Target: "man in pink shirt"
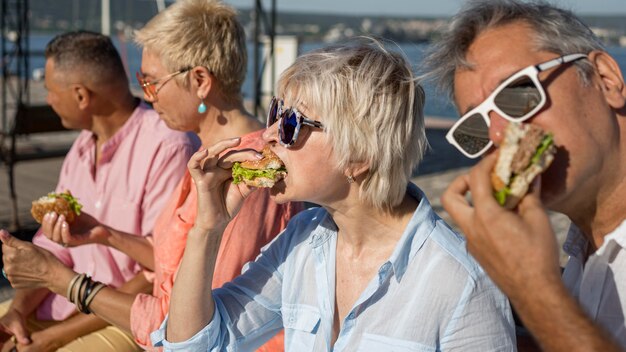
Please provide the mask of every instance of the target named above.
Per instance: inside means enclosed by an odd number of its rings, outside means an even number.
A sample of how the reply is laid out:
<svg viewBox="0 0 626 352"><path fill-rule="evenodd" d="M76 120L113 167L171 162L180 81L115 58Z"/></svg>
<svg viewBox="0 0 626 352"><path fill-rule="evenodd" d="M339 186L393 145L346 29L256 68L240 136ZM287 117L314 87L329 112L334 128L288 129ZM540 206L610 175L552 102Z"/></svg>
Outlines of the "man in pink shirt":
<svg viewBox="0 0 626 352"><path fill-rule="evenodd" d="M124 241L121 247L116 248L113 230L107 238L109 246L95 244L67 248L46 238L40 230L33 239L33 243L50 251L65 265L77 272L86 273L94 279L129 293L149 290L151 286L142 273L142 266L151 267L153 258L130 258L122 252L132 252L134 248L150 246L149 241L141 237L151 236L156 218L185 171L188 158L197 147L187 134L170 130L154 111L132 96L120 57L109 38L96 33L84 32L73 32L56 37L46 47L46 86L48 90L48 102L61 118L65 128L83 129L64 161L56 191L70 190L83 206L80 221L91 219L121 232L139 235L136 241ZM66 299L45 289L18 289L12 302L3 304L0 310L0 328L34 350L41 351L54 350L65 345L72 351L71 342L77 338L95 331L114 342L111 351L133 351L139 349L128 334L117 328L102 329L109 324L92 315L76 315L75 306ZM97 228L84 236L99 236ZM32 312L35 316L27 319Z"/></svg>

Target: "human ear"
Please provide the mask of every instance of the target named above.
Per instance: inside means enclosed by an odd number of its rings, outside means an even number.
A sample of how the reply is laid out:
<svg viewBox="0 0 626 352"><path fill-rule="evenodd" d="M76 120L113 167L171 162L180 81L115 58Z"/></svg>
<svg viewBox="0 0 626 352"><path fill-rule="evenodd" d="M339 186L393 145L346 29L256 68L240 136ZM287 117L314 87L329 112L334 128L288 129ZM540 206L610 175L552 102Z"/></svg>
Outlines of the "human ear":
<svg viewBox="0 0 626 352"><path fill-rule="evenodd" d="M592 51L588 56L589 59L596 68L596 70L600 78L600 82L603 93L608 104L615 109L620 109L625 107L626 103L626 85L622 73L618 64L608 53L601 51Z"/></svg>
<svg viewBox="0 0 626 352"><path fill-rule="evenodd" d="M190 73L190 77L196 89L197 94L199 99L203 99L209 95L213 86L214 75L206 68L202 66L197 66L192 69Z"/></svg>
<svg viewBox="0 0 626 352"><path fill-rule="evenodd" d="M352 161L351 163L350 161L350 166L346 171L346 177L352 176L354 178L358 178L361 176L366 174L369 170L370 166L368 162L362 161Z"/></svg>
<svg viewBox="0 0 626 352"><path fill-rule="evenodd" d="M83 110L89 106L91 98L91 93L86 87L81 84L75 84L71 86L73 97L79 108Z"/></svg>

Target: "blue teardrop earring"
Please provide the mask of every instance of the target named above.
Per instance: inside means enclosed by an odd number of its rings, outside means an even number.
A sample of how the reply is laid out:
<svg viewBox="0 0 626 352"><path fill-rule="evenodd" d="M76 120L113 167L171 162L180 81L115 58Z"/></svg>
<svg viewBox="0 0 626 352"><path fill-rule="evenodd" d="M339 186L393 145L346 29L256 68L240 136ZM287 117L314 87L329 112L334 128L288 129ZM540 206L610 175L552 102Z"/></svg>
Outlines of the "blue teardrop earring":
<svg viewBox="0 0 626 352"><path fill-rule="evenodd" d="M198 107L197 109L198 113L202 114L206 112L207 108L203 100L201 100L201 102Z"/></svg>

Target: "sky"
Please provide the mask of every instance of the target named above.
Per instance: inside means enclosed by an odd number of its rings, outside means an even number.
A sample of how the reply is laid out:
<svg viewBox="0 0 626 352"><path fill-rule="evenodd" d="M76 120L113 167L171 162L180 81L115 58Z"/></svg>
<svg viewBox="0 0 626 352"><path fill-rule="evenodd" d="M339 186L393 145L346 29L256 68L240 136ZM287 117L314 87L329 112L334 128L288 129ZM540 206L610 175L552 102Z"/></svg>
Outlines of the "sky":
<svg viewBox="0 0 626 352"><path fill-rule="evenodd" d="M285 11L349 14L404 16L452 16L464 2L464 0L276 0L278 11ZM626 15L626 0L550 0L550 2L561 7L569 9L580 15L597 14ZM223 0L236 7L245 8L251 8L256 0ZM262 0L263 6L268 9L271 5L271 0Z"/></svg>

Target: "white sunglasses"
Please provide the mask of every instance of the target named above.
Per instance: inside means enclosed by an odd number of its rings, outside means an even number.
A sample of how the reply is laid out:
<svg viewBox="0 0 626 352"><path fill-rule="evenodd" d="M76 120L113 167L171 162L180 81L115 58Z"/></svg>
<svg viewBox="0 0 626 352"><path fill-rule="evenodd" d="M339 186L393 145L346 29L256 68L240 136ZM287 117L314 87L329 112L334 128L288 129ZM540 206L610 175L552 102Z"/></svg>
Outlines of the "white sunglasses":
<svg viewBox="0 0 626 352"><path fill-rule="evenodd" d="M489 137L489 129L490 123L489 112L494 111L507 120L514 122L521 122L527 120L543 108L547 99L545 91L538 77L538 73L557 66L587 57L583 54L568 54L537 65L532 65L525 68L512 75L501 84L478 106L465 114L453 125L446 135L446 139L467 157L475 158L485 153L493 144Z"/></svg>

